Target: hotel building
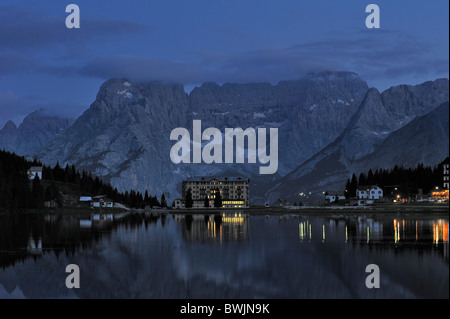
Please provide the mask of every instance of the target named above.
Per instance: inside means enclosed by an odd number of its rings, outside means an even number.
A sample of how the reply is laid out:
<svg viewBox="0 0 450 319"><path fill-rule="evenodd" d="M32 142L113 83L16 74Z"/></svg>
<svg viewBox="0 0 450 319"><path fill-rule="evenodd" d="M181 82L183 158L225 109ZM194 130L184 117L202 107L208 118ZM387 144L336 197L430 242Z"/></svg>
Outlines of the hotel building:
<svg viewBox="0 0 450 319"><path fill-rule="evenodd" d="M199 208L204 207L205 198L206 196L209 202L209 207L214 207L214 200L219 192L222 200L222 207L227 208L246 208L250 206L249 199L249 179L241 177L199 177L197 178L190 178L182 182L182 196L185 200L188 189L192 190L191 191L193 202L193 208Z"/></svg>

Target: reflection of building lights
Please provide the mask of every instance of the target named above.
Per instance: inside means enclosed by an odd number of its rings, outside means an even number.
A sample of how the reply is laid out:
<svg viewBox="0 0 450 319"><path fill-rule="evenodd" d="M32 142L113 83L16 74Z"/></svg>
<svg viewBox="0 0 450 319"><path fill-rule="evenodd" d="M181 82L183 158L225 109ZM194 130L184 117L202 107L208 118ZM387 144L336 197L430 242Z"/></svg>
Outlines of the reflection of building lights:
<svg viewBox="0 0 450 319"><path fill-rule="evenodd" d="M367 227L367 243L369 243L370 239L370 230L368 225Z"/></svg>
<svg viewBox="0 0 450 319"><path fill-rule="evenodd" d="M417 219L415 224L416 226L416 242L418 239L418 224Z"/></svg>
<svg viewBox="0 0 450 319"><path fill-rule="evenodd" d="M399 223L395 218L394 220L394 241L396 244L399 240L400 241L399 224Z"/></svg>
<svg viewBox="0 0 450 319"><path fill-rule="evenodd" d="M442 241L443 242L448 242L448 233L449 223L441 219L434 223L433 226L433 241L436 245L438 244L441 239Z"/></svg>
<svg viewBox="0 0 450 319"><path fill-rule="evenodd" d="M302 242L305 236L305 227L304 223L300 223L299 226L299 235Z"/></svg>
<svg viewBox="0 0 450 319"><path fill-rule="evenodd" d="M223 213L222 218L222 222L225 223L241 224L244 223L244 217L241 216L241 213L235 213L233 217L226 216L225 213Z"/></svg>
<svg viewBox="0 0 450 319"><path fill-rule="evenodd" d="M348 233L347 224L345 227L345 243L349 242L348 241Z"/></svg>

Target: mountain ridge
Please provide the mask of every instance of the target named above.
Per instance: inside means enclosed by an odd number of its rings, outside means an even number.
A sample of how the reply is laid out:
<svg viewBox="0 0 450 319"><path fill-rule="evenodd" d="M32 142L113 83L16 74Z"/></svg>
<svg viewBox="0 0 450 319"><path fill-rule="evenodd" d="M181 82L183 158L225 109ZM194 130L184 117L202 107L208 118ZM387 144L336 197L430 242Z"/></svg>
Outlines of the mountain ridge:
<svg viewBox="0 0 450 319"><path fill-rule="evenodd" d="M361 105L339 137L322 150L306 161L286 176L281 178L275 186L265 191L263 197L267 198L269 202L273 202L284 195L290 200L298 199L298 194L302 192L310 192L318 194L329 189L341 189L347 178L351 177L351 173L358 173L367 170L366 164L359 161L364 157L372 154L381 143L394 132L406 126L417 117L423 116L426 111L433 112L442 103L448 102L448 81L437 80L437 82L427 82L414 86L407 86L393 87L380 94L377 89L372 88L368 91ZM440 145L448 155L448 132L447 137ZM391 106L395 104L399 108L409 111L398 112ZM411 91L421 92L421 96L411 95ZM402 103L398 103L398 95L402 96ZM422 164L437 164L437 162L426 162ZM433 96L432 103L426 104L430 101L429 96ZM395 164L403 164L404 159ZM379 152L389 152L385 149ZM407 99L405 95L413 98ZM445 157L434 160L441 160Z"/></svg>
<svg viewBox="0 0 450 319"><path fill-rule="evenodd" d="M143 191L145 187L152 193L165 191L167 197L172 199L181 194L181 180L190 176L219 174L225 170L234 171L236 175L249 175L257 177L257 167L241 164L232 164L226 167L222 164L177 165L170 162L169 154L172 143L169 139L170 131L177 127L191 128L193 119L201 119L203 127L215 127L221 129L225 127L278 127L280 132L285 131L287 135L280 137L280 153L292 155L280 157L291 161L281 162L280 173L285 173L298 162L324 145L345 126L350 116L357 107L367 88L367 84L354 74L331 72L319 75L313 82L312 77L296 81L286 81L276 85L264 83L238 84L227 83L221 86L209 82L193 90L187 95L181 85L152 82L148 83L133 83L125 79L111 79L102 84L96 99L65 133L51 142L39 152L38 158L47 163L74 164L81 169L86 169L110 182L121 190L131 188ZM308 103L314 103L321 112L310 110ZM331 125L326 123L328 116L336 119ZM291 148L304 149L306 154L300 151L293 152ZM310 132L317 122L317 133ZM310 136L305 139L301 138L304 133Z"/></svg>
<svg viewBox="0 0 450 319"><path fill-rule="evenodd" d="M121 191L132 188L144 193L146 189L151 193L165 193L169 201L181 195L181 181L191 176L231 174L249 176L252 182L252 203L272 202L288 193L289 188L298 188L296 179L302 179L303 186L314 185L317 189L341 184L342 180L359 160L375 152L391 133L407 125L415 118L429 112L442 102L448 100L448 79L438 79L413 86L409 85L394 86L380 93L377 89L369 87L355 72L321 72L291 81L281 81L276 84L262 83L226 83L221 85L211 82L205 83L186 94L182 85L154 81L146 83L133 83L124 78L111 79L101 84L95 100L85 112L62 133L45 144L36 154L39 160L47 164L74 165L78 168L89 171L115 186ZM180 126L191 130L194 119L202 119L202 128L215 127L222 131L226 127L241 128L276 127L279 132L279 169L276 175L258 176L258 165L242 164L174 164L169 159L170 148L175 143L168 140L171 130ZM305 176L319 169L325 172L316 182L313 177L305 183Z"/></svg>
<svg viewBox="0 0 450 319"><path fill-rule="evenodd" d="M0 148L15 152L16 154L28 157L33 157L40 148L59 135L69 127L73 123L73 119L59 117L51 114L43 108L39 108L26 116L18 127L11 121L8 121L0 131Z"/></svg>

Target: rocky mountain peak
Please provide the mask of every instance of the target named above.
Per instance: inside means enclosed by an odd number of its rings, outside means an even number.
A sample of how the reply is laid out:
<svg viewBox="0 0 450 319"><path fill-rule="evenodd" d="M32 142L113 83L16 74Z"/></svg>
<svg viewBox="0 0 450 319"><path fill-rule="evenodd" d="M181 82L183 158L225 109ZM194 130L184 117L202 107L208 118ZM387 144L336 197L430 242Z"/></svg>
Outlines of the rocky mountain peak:
<svg viewBox="0 0 450 319"><path fill-rule="evenodd" d="M9 120L5 123L5 124L1 131L2 132L13 132L17 130L17 126L16 125L13 121Z"/></svg>
<svg viewBox="0 0 450 319"><path fill-rule="evenodd" d="M5 148L6 150L14 152L20 155L32 156L46 143L63 132L72 124L73 120L59 117L44 109L39 109L26 116L18 128L12 121L8 121L0 132L0 147Z"/></svg>

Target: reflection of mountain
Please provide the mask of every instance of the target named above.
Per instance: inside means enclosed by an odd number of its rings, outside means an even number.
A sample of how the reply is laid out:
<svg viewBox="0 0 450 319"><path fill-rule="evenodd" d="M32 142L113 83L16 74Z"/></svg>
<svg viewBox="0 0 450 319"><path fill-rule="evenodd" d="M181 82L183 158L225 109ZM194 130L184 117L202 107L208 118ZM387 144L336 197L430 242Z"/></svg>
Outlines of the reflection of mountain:
<svg viewBox="0 0 450 319"><path fill-rule="evenodd" d="M415 245L415 218L394 219L385 217L366 219L347 217L332 219L319 216L250 216L246 218L248 241L225 241L219 246L211 235L206 241L183 238L188 226L185 220L176 221L172 215L149 216L134 214L114 224L110 232L96 236L97 232L80 229L78 219L70 216L32 219L24 222L42 241L43 254L38 258L25 258L0 270L0 295L5 293L32 298L62 297L67 298L222 298L448 298L448 258L441 252L449 247L444 238L446 228L448 233L448 220L420 219L417 224L418 236L424 239ZM382 270L382 285L390 289L368 290L364 285L366 264L376 262ZM75 262L81 269L81 289L69 290L65 287L65 266ZM28 236L17 246L9 245L11 232L5 237L2 227L0 235L0 250L13 253L27 247ZM310 225L311 237L302 241L299 232L299 224L306 222ZM51 248L59 243L67 248L61 255ZM0 225L11 228L12 223L3 221ZM205 217L191 223L205 224ZM367 244L367 226L370 230L370 238ZM395 243L395 229L400 236ZM44 221L52 226L42 228ZM222 226L229 222L223 219Z"/></svg>
<svg viewBox="0 0 450 319"><path fill-rule="evenodd" d="M206 214L196 215L184 215L182 219L182 236L183 240L190 241L221 243L232 241L241 242L247 242L249 239L249 223L248 225L249 215L244 215L240 212L232 213L227 212L220 215L210 215Z"/></svg>
<svg viewBox="0 0 450 319"><path fill-rule="evenodd" d="M0 256L0 267L5 268L13 266L18 262L27 260L29 258L37 259L42 257L47 254L54 254L58 256L61 254L72 254L82 247L90 247L95 242L101 240L103 236L107 236L122 223L114 220L112 214L93 214L88 212L84 213L63 216L55 214L43 216L19 216L15 217L7 216L0 216L0 249L2 253ZM123 222L130 227L143 224L148 228L148 225L166 218L158 216L146 217L143 215L130 215Z"/></svg>

